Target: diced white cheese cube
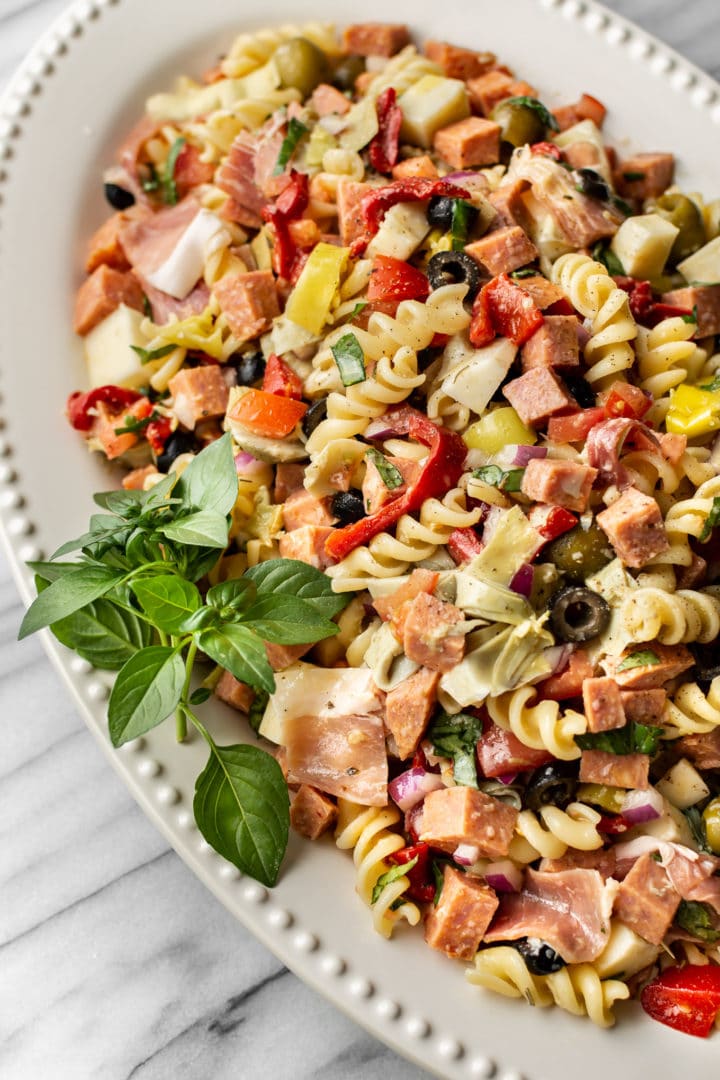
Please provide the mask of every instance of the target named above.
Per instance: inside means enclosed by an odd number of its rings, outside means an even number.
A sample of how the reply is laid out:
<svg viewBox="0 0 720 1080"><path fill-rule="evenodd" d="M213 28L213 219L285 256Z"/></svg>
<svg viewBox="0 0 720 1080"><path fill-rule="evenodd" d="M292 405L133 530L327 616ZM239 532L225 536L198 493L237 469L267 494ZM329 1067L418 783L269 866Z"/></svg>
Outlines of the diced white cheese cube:
<svg viewBox="0 0 720 1080"><path fill-rule="evenodd" d="M688 283L707 284L713 284L720 283L720 237L716 237L691 255L678 264L678 269Z"/></svg>
<svg viewBox="0 0 720 1080"><path fill-rule="evenodd" d="M611 243L611 249L621 263L626 274L641 279L651 279L659 277L662 273L679 229L660 215L650 213L627 218L620 226Z"/></svg>
<svg viewBox="0 0 720 1080"><path fill-rule="evenodd" d="M122 304L116 310L94 328L83 340L91 387L115 385L131 388L149 385L149 380L154 368L145 368L131 346L147 347L147 339L141 330L143 314Z"/></svg>
<svg viewBox="0 0 720 1080"><path fill-rule="evenodd" d="M674 806L682 810L689 808L707 797L710 793L709 789L693 765L687 759L682 758L670 769L656 785L658 791Z"/></svg>
<svg viewBox="0 0 720 1080"><path fill-rule="evenodd" d="M431 147L434 135L439 130L470 115L470 109L466 87L464 81L431 74L424 76L411 86L399 99L398 103L402 110L403 118L401 137L404 142L413 143L426 148Z"/></svg>
<svg viewBox="0 0 720 1080"><path fill-rule="evenodd" d="M619 976L628 977L640 971L653 962L658 952L658 948L646 941L623 923L616 921L612 923L610 934L604 950L594 963L595 970L601 979Z"/></svg>

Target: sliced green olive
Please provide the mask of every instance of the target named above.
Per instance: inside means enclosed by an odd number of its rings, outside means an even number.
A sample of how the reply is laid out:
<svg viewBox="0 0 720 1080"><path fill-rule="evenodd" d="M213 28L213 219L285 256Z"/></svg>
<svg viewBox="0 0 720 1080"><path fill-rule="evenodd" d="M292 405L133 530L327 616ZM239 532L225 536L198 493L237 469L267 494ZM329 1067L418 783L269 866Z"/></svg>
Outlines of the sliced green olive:
<svg viewBox="0 0 720 1080"><path fill-rule="evenodd" d="M296 88L304 98L308 97L321 82L328 81L330 74L330 66L326 54L307 38L297 37L285 42L276 49L273 57L283 88Z"/></svg>
<svg viewBox="0 0 720 1080"><path fill-rule="evenodd" d="M599 571L614 558L614 553L605 534L594 521L586 531L579 525L551 543L544 554L570 582L581 584L589 576Z"/></svg>
<svg viewBox="0 0 720 1080"><path fill-rule="evenodd" d="M705 808L703 812L703 819L705 826L708 844L715 854L720 854L720 795L710 801Z"/></svg>
<svg viewBox="0 0 720 1080"><path fill-rule="evenodd" d="M537 110L529 106L511 100L507 100L496 105L491 114L490 119L501 126L500 140L514 147L536 143L543 140L547 132L541 116Z"/></svg>
<svg viewBox="0 0 720 1080"><path fill-rule="evenodd" d="M356 79L366 70L366 65L364 57L352 54L342 58L335 68L332 81L335 86L342 91L353 91L355 86Z"/></svg>
<svg viewBox="0 0 720 1080"><path fill-rule="evenodd" d="M550 626L557 640L563 642L585 642L600 635L606 629L610 619L610 609L606 600L599 594L589 589L576 586L570 586L559 591L551 601Z"/></svg>
<svg viewBox="0 0 720 1080"><path fill-rule="evenodd" d="M702 215L696 204L688 197L679 193L666 193L658 199L655 208L655 212L665 218L680 230L673 244L670 257L673 262L677 262L690 255L705 243L705 230Z"/></svg>

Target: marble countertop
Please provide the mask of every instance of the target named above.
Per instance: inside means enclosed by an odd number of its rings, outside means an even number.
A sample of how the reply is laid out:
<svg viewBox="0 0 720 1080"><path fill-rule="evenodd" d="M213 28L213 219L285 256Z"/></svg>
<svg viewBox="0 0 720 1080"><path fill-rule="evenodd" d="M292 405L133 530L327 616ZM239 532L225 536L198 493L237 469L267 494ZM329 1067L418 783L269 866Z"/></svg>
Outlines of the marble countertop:
<svg viewBox="0 0 720 1080"><path fill-rule="evenodd" d="M134 803L83 725L37 640L15 641L22 608L4 556L0 552L0 711L5 729L0 764L0 1076L5 1080L202 1080L286 1078L309 1080L420 1080L428 1074L401 1059L301 983L239 925L187 869ZM716 76L720 76L720 19L716 0L611 0L607 6L639 22ZM65 7L65 0L0 0L0 91L32 42Z"/></svg>

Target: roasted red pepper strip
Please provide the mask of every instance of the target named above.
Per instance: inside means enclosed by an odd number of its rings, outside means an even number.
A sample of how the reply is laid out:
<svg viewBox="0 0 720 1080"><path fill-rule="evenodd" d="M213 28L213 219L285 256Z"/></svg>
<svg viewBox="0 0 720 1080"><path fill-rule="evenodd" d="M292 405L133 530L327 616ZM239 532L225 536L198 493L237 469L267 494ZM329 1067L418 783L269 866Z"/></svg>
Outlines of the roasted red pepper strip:
<svg viewBox="0 0 720 1080"><path fill-rule="evenodd" d="M376 513L334 531L328 538L325 545L327 556L339 561L352 551L393 525L402 515L419 509L427 498L441 497L456 484L461 474L468 448L458 434L436 425L422 415L416 416L411 414L407 419L407 431L401 430L398 424L393 425L399 434L405 434L429 447L430 452L415 483L401 496L389 502Z"/></svg>
<svg viewBox="0 0 720 1080"><path fill-rule="evenodd" d="M469 331L470 342L478 348L487 345L498 334L509 339L517 346L524 344L543 323L543 315L529 294L506 274L501 274L482 288L474 303Z"/></svg>
<svg viewBox="0 0 720 1080"><path fill-rule="evenodd" d="M172 425L168 418L162 417L148 423L144 430L145 437L156 455L161 454L164 448L166 442L172 431Z"/></svg>
<svg viewBox="0 0 720 1080"><path fill-rule="evenodd" d="M690 318L693 313L689 310L666 304L655 300L653 290L649 281L642 281L626 276L616 275L614 279L617 285L624 291L628 293L630 310L635 321L647 328L652 328L665 318L676 316Z"/></svg>
<svg viewBox="0 0 720 1080"><path fill-rule="evenodd" d="M608 418L625 417L636 419L641 419L652 405L652 399L643 392L640 388L628 383L618 382L612 384L605 395L601 395L602 403Z"/></svg>
<svg viewBox="0 0 720 1080"><path fill-rule="evenodd" d="M541 141L530 146L531 153L550 157L559 162L563 160L563 153L560 147L552 143Z"/></svg>
<svg viewBox="0 0 720 1080"><path fill-rule="evenodd" d="M275 354L271 354L268 359L263 378L262 388L265 392L294 399L298 401L302 399L303 386L302 381L287 363Z"/></svg>
<svg viewBox="0 0 720 1080"><path fill-rule="evenodd" d="M640 998L643 1009L654 1019L678 1031L704 1038L710 1034L720 1007L720 966L712 963L705 965L690 965L667 968L643 989Z"/></svg>
<svg viewBox="0 0 720 1080"><path fill-rule="evenodd" d="M420 842L419 843L403 848L389 855L387 860L394 865L403 865L417 858L417 863L406 873L410 884L404 895L418 902L429 902L433 900L435 892L435 885L431 880L430 849L428 843Z"/></svg>
<svg viewBox="0 0 720 1080"><path fill-rule="evenodd" d="M427 178L411 177L395 181L385 186L368 192L361 200L361 210L368 234L367 240L376 234L386 212L397 203L424 201L436 196L471 199L470 193L460 186L446 180Z"/></svg>
<svg viewBox="0 0 720 1080"><path fill-rule="evenodd" d="M369 302L401 301L408 299L424 300L429 295L430 289L428 278L424 273L403 260L383 255L377 255L373 262L367 296Z"/></svg>
<svg viewBox="0 0 720 1080"><path fill-rule="evenodd" d="M528 520L546 542L550 542L576 526L578 521L577 517L567 509L557 506L534 505L528 513Z"/></svg>
<svg viewBox="0 0 720 1080"><path fill-rule="evenodd" d="M105 385L83 393L78 391L69 396L66 407L67 416L74 429L81 431L89 431L94 423L94 416L89 412L100 402L105 403L119 412L131 405L142 396L137 391L113 385Z"/></svg>
<svg viewBox="0 0 720 1080"><path fill-rule="evenodd" d="M273 269L278 276L287 279L291 277L297 249L288 229L288 222L301 217L308 204L309 198L308 175L292 170L290 174L290 181L276 200L274 206L264 206L261 212L263 219L272 223L274 228Z"/></svg>
<svg viewBox="0 0 720 1080"><path fill-rule="evenodd" d="M469 561L483 550L483 544L474 529L470 527L464 527L453 530L447 540L448 551L456 564L461 565Z"/></svg>
<svg viewBox="0 0 720 1080"><path fill-rule="evenodd" d="M376 102L376 108L378 123L378 132L369 145L369 155L370 163L379 173L388 174L397 161L399 152L399 139L403 116L402 111L396 103L396 90L389 86L378 98Z"/></svg>

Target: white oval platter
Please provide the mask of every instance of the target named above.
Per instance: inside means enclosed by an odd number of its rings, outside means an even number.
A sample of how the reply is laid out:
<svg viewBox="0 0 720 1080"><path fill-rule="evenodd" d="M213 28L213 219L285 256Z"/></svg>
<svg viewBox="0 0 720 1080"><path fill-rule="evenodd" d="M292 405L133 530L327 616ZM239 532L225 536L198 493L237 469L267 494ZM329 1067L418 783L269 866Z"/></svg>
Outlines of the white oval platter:
<svg viewBox="0 0 720 1080"><path fill-rule="evenodd" d="M0 103L0 292L3 314L0 342L0 516L3 540L25 601L34 593L25 561L40 558L85 527L93 492L112 486L113 479L69 430L62 411L68 392L85 385L81 351L69 327L72 296L81 278L83 243L105 214L99 177L119 138L139 116L147 94L167 87L178 73L201 73L237 32L302 19L292 0L265 0L261 17L254 5L215 0L194 4L165 0L86 0L73 4L25 60ZM45 645L89 727L136 799L188 865L228 908L298 975L400 1053L447 1080L488 1077L536 1080L606 1080L610 1071L627 1078L650 1072L656 1080L675 1080L682 1066L697 1080L718 1076L718 1037L705 1041L683 1037L649 1021L636 1005L618 1008L619 1026L607 1032L557 1010L535 1010L466 985L462 968L427 949L418 930L398 933L390 944L373 933L368 912L355 895L352 861L329 842L312 845L292 840L278 887L272 892L242 876L205 845L191 818L194 780L205 760L197 739L179 748L170 723L115 753L105 735L106 678L45 635ZM395 0L391 13L383 0L365 0L361 18L409 22L418 39L434 37L496 52L552 104L588 91L609 106L608 135L621 147L673 150L679 158L679 182L713 196L720 193L713 155L720 132L720 86L667 47L591 0L475 0ZM344 24L360 17L354 5L337 0L315 0L303 10L304 17ZM210 721L219 742L237 741L245 737L236 716L216 705Z"/></svg>

